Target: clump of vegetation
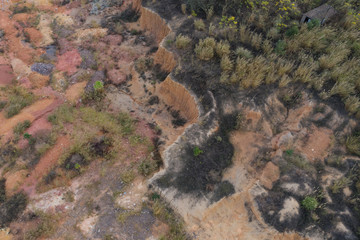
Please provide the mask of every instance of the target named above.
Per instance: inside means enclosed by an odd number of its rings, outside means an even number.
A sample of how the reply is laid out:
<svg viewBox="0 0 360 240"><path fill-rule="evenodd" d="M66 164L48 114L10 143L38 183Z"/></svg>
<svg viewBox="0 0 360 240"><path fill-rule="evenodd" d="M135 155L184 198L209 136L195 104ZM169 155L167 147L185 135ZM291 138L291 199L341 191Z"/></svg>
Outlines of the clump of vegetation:
<svg viewBox="0 0 360 240"><path fill-rule="evenodd" d="M139 164L138 169L139 173L145 177L150 175L155 171L157 170L159 166L158 165L154 160L145 159Z"/></svg>
<svg viewBox="0 0 360 240"><path fill-rule="evenodd" d="M54 215L47 214L42 212L36 212L35 215L39 222L35 228L31 229L25 233L25 235L24 239L27 240L33 240L41 238L45 238L51 236L54 232L56 229L56 225L59 219L59 217Z"/></svg>
<svg viewBox="0 0 360 240"><path fill-rule="evenodd" d="M176 47L180 49L184 49L188 47L191 42L191 40L188 36L184 36L181 34L179 34L176 39L175 43Z"/></svg>
<svg viewBox="0 0 360 240"><path fill-rule="evenodd" d="M344 188L349 186L351 184L352 180L346 177L343 177L339 179L333 182L333 183L330 187L331 192L335 194L341 193L340 192L340 190L344 189Z"/></svg>
<svg viewBox="0 0 360 240"><path fill-rule="evenodd" d="M16 115L24 108L32 104L35 100L35 96L31 93L26 90L26 89L19 87L15 87L8 90L8 101L4 108L6 118L10 118Z"/></svg>
<svg viewBox="0 0 360 240"><path fill-rule="evenodd" d="M121 179L125 184L129 184L130 183L134 180L136 176L134 172L131 170L130 170L123 172L121 175Z"/></svg>
<svg viewBox="0 0 360 240"><path fill-rule="evenodd" d="M313 211L318 208L319 204L316 198L315 197L307 196L306 198L305 196L305 200L304 198L301 203L304 208L309 211Z"/></svg>
<svg viewBox="0 0 360 240"><path fill-rule="evenodd" d="M17 219L20 214L25 210L27 203L27 198L26 194L25 194L21 192L21 193L14 194L13 196L7 199L2 203L0 205L0 227L4 227L5 226L14 220Z"/></svg>
<svg viewBox="0 0 360 240"><path fill-rule="evenodd" d="M216 43L216 49L215 47L216 52L219 57L227 56L231 53L230 49L230 45L229 42L225 41L221 41Z"/></svg>
<svg viewBox="0 0 360 240"><path fill-rule="evenodd" d="M216 42L214 38L212 38L208 37L208 38L201 40L198 41L200 42L196 45L195 50L196 56L200 59L206 61L211 60L214 56L214 50L216 46Z"/></svg>
<svg viewBox="0 0 360 240"><path fill-rule="evenodd" d="M206 28L205 24L202 19L198 19L194 21L194 25L196 30L201 31L205 31L205 26Z"/></svg>
<svg viewBox="0 0 360 240"><path fill-rule="evenodd" d="M132 216L138 215L139 213L139 211L133 210L124 210L126 209L123 210L119 213L117 217L117 221L123 224L124 224L127 219Z"/></svg>
<svg viewBox="0 0 360 240"><path fill-rule="evenodd" d="M355 135L348 136L345 143L346 145L346 147L349 152L354 154L360 156L360 136L356 135L358 134L353 134Z"/></svg>
<svg viewBox="0 0 360 240"><path fill-rule="evenodd" d="M193 155L196 157L203 153L203 149L202 151L198 146L195 146L193 149Z"/></svg>
<svg viewBox="0 0 360 240"><path fill-rule="evenodd" d="M83 99L84 103L88 103L92 101L96 102L100 102L104 99L106 94L104 89L104 85L102 81L96 81L93 86L93 89L85 92L82 99Z"/></svg>
<svg viewBox="0 0 360 240"><path fill-rule="evenodd" d="M169 228L170 228L167 234L161 237L160 239L167 240L174 239L181 240L185 240L189 239L184 227L184 224L180 217L175 214L174 212L165 201L161 199L160 195L156 194L152 194L151 200L152 198L152 200L149 204L150 209L152 210L154 215L162 221L168 224Z"/></svg>
<svg viewBox="0 0 360 240"><path fill-rule="evenodd" d="M14 127L13 131L15 135L22 135L25 131L27 129L31 126L31 122L29 120L25 120L25 121L19 123Z"/></svg>

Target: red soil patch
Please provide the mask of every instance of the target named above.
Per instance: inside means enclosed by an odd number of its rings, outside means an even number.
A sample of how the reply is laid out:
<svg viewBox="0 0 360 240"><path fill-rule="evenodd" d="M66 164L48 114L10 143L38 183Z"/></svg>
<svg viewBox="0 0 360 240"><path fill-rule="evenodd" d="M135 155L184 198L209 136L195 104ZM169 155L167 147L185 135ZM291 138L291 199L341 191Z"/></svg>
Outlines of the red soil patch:
<svg viewBox="0 0 360 240"><path fill-rule="evenodd" d="M88 82L80 82L78 83L77 83L68 88L65 95L67 100L74 103L80 98L87 83Z"/></svg>
<svg viewBox="0 0 360 240"><path fill-rule="evenodd" d="M151 129L147 122L143 120L139 120L141 121L138 121L137 126L135 133L140 136L149 138L151 140L156 137L156 135L153 129Z"/></svg>
<svg viewBox="0 0 360 240"><path fill-rule="evenodd" d="M41 32L34 28L27 28L23 31L27 34L28 34L29 38L30 38L30 42L34 44L34 45L38 47L41 43L43 38L43 36Z"/></svg>
<svg viewBox="0 0 360 240"><path fill-rule="evenodd" d="M6 193L7 196L10 196L16 192L18 188L22 185L28 173L28 170L19 170L21 171L14 172L10 172L8 173L4 176L6 179L5 185Z"/></svg>
<svg viewBox="0 0 360 240"><path fill-rule="evenodd" d="M69 51L60 56L59 55L58 61L56 65L56 69L60 71L66 72L70 75L74 74L77 70L77 67L81 64L82 60L82 59L78 51L76 50L71 50L73 51Z"/></svg>
<svg viewBox="0 0 360 240"><path fill-rule="evenodd" d="M109 71L108 72L108 77L111 82L116 85L122 84L122 83L126 82L126 78L127 78L126 74L119 70L113 69Z"/></svg>
<svg viewBox="0 0 360 240"><path fill-rule="evenodd" d="M297 145L300 152L306 155L309 161L314 161L318 159L319 160L323 161L324 159L327 155L330 149L332 141L333 134L331 130L329 129L312 127L309 132L307 136L298 144Z"/></svg>
<svg viewBox="0 0 360 240"><path fill-rule="evenodd" d="M12 69L10 65L0 65L0 86L5 86L11 84L12 81L14 77Z"/></svg>
<svg viewBox="0 0 360 240"><path fill-rule="evenodd" d="M13 118L6 119L2 113L0 113L0 122L2 123L0 126L0 136L3 135L1 142L6 142L13 134L13 129L15 125L26 120L33 122L38 119L43 118L47 119L48 114L49 114L64 101L63 98L55 97L52 94L52 97L47 99L43 99L36 102L32 105L23 109L19 114L12 117Z"/></svg>
<svg viewBox="0 0 360 240"><path fill-rule="evenodd" d="M8 51L12 56L20 59L26 63L31 64L33 60L34 56L38 56L44 52L40 49L36 50L35 50L26 46L22 44L20 36L18 34L19 30L21 30L21 26L15 21L9 18L9 13L2 11L0 11L0 29L3 29L5 33L5 37L7 41ZM18 29L15 27L17 25Z"/></svg>
<svg viewBox="0 0 360 240"><path fill-rule="evenodd" d="M18 13L20 14L15 14L12 18L13 20L18 22L24 25L28 25L27 24L32 17L35 17L31 14L25 13Z"/></svg>
<svg viewBox="0 0 360 240"><path fill-rule="evenodd" d="M3 115L3 113L0 114L0 123L1 121L0 130L0 135L4 135L4 138L0 139L6 141L12 134L14 126L18 123L23 121L28 120L32 122L41 116L42 115L38 113L47 109L55 103L54 99L45 99L36 102L32 105L22 110L19 114L12 117L13 118L6 119Z"/></svg>
<svg viewBox="0 0 360 240"><path fill-rule="evenodd" d="M69 147L71 143L68 137L66 136L60 136L54 146L54 147L44 154L44 155L31 173L31 175L27 178L22 186L22 188L30 197L34 195L36 192L36 186L40 179L41 180L58 162L59 158L63 152L65 150Z"/></svg>

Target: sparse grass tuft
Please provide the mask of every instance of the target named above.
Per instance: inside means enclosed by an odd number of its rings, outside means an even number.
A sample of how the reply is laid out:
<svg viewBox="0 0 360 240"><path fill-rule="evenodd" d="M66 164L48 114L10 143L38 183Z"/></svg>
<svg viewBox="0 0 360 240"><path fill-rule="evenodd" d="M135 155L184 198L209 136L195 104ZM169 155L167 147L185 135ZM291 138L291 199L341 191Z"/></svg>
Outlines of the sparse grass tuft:
<svg viewBox="0 0 360 240"><path fill-rule="evenodd" d="M39 223L37 224L36 228L34 228L25 233L25 240L33 240L42 238L46 238L52 235L56 229L56 225L59 219L56 215L52 215L41 212L37 212L36 214L39 219Z"/></svg>
<svg viewBox="0 0 360 240"><path fill-rule="evenodd" d="M194 25L196 30L201 31L205 31L206 26L205 25L204 21L202 19L198 19L194 21Z"/></svg>
<svg viewBox="0 0 360 240"><path fill-rule="evenodd" d="M348 137L347 138L345 144L347 149L349 152L354 154L360 156L360 136L353 135Z"/></svg>
<svg viewBox="0 0 360 240"><path fill-rule="evenodd" d="M351 114L354 114L358 112L360 108L360 101L358 97L354 96L348 96L350 97L346 98L344 102L346 110Z"/></svg>
<svg viewBox="0 0 360 240"><path fill-rule="evenodd" d="M191 40L188 36L184 36L181 34L179 34L176 39L176 40L175 44L178 49L184 49L188 47L191 42Z"/></svg>
<svg viewBox="0 0 360 240"><path fill-rule="evenodd" d="M119 213L117 217L117 221L123 224L124 224L129 217L134 216L139 214L139 211L133 210L123 210L123 211Z"/></svg>
<svg viewBox="0 0 360 240"><path fill-rule="evenodd" d="M6 118L10 118L16 115L24 108L32 104L35 100L35 96L31 93L26 90L26 89L19 87L15 87L11 89L10 88L9 94L8 101L4 109L5 109L5 116Z"/></svg>
<svg viewBox="0 0 360 240"><path fill-rule="evenodd" d="M23 121L25 122L21 122L16 125L13 130L14 134L17 135L22 135L25 131L25 130L31 126L31 122L28 120Z"/></svg>
<svg viewBox="0 0 360 240"><path fill-rule="evenodd" d="M234 66L233 62L229 57L228 55L223 55L223 58L222 56L220 65L222 70L228 72L232 71Z"/></svg>
<svg viewBox="0 0 360 240"><path fill-rule="evenodd" d="M217 54L220 58L224 56L225 55L229 55L230 53L230 44L226 41L221 41L216 44L216 52Z"/></svg>
<svg viewBox="0 0 360 240"><path fill-rule="evenodd" d="M206 61L211 60L214 56L214 49L216 46L216 42L214 38L211 38L209 37L207 38L199 41L195 48L195 52L197 56L200 60L204 60Z"/></svg>
<svg viewBox="0 0 360 240"><path fill-rule="evenodd" d="M128 184L132 182L135 178L136 177L135 174L132 170L130 170L123 172L121 175L121 180L126 184Z"/></svg>

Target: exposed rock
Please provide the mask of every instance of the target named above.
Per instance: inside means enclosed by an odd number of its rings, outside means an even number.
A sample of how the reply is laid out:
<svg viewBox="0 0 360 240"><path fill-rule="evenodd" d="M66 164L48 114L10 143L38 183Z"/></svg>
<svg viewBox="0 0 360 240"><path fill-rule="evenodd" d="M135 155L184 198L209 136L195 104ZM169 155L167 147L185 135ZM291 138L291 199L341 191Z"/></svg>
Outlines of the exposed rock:
<svg viewBox="0 0 360 240"><path fill-rule="evenodd" d="M21 60L16 58L15 58L11 60L12 69L13 69L15 74L19 76L25 76L31 73L31 71L29 67Z"/></svg>
<svg viewBox="0 0 360 240"><path fill-rule="evenodd" d="M54 74L53 74L51 78L51 87L55 90L59 91L63 91L67 88L68 84L66 78L62 72L58 72Z"/></svg>
<svg viewBox="0 0 360 240"><path fill-rule="evenodd" d="M87 70L81 69L69 78L69 83L72 84L79 82L86 81L86 82L89 81L94 73L94 70L89 69Z"/></svg>
<svg viewBox="0 0 360 240"><path fill-rule="evenodd" d="M283 132L275 136L271 141L272 148L275 150L279 149L282 146L290 144L294 138L294 137L290 131L285 131L287 132Z"/></svg>
<svg viewBox="0 0 360 240"><path fill-rule="evenodd" d="M297 196L301 196L303 197L308 195L313 192L312 188L306 183L293 183L289 182L291 183L283 183L281 186L281 187L284 191L289 192Z"/></svg>
<svg viewBox="0 0 360 240"><path fill-rule="evenodd" d="M278 216L279 216L279 220L281 223L288 222L293 222L299 219L299 214L300 206L296 199L292 197L290 197L284 200L283 208L279 211Z"/></svg>
<svg viewBox="0 0 360 240"><path fill-rule="evenodd" d="M279 167L272 163L273 162L268 162L265 167L260 178L261 183L268 189L272 189L273 185L274 182L278 180L280 176L280 172Z"/></svg>
<svg viewBox="0 0 360 240"><path fill-rule="evenodd" d="M52 45L50 45L46 47L46 52L41 57L45 60L49 61L53 61L56 60L56 47Z"/></svg>
<svg viewBox="0 0 360 240"><path fill-rule="evenodd" d="M36 63L32 65L31 68L32 71L39 73L42 75L46 75L47 76L51 74L53 70L54 66L53 64L40 63Z"/></svg>
<svg viewBox="0 0 360 240"><path fill-rule="evenodd" d="M52 22L51 18L45 14L41 14L43 15L40 15L40 21L38 27L39 31L42 33L43 39L40 45L43 46L53 45L54 41L52 37L53 32L50 26Z"/></svg>

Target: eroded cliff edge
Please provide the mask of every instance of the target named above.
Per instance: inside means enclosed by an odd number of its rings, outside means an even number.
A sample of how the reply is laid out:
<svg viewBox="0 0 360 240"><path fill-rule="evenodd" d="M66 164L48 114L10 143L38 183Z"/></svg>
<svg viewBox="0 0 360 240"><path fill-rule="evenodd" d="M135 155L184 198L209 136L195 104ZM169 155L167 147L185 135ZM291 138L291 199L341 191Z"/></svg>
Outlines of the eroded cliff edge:
<svg viewBox="0 0 360 240"><path fill-rule="evenodd" d="M170 95L177 91L164 84L173 85L172 81L178 82L184 85L194 98L199 112L198 120L191 123L174 143L166 148L162 154L166 167L150 180L151 185L164 196L171 205L185 220L188 230L195 238L204 239L299 239L303 238L318 239L342 235L350 239L355 237L351 230L354 226L344 226L344 217L333 222L330 233L326 232L326 226L306 222L298 225L306 217L300 203L302 199L315 193L319 188L327 192L330 182L341 178L344 173L335 174L331 168L326 167L325 173L317 174L307 169L285 172L288 164L296 164L292 151L302 152L299 158L313 166L319 160L323 165L334 151L338 151L339 147L333 145L331 140L335 135L339 137L349 135L356 125L355 121L334 105L327 105L310 91L304 90L298 86L293 86L288 90L264 87L256 90L233 92L227 93L213 88L214 94L204 86L207 76L215 78L203 70L187 72L182 69L186 63L176 54L171 52L164 45L166 37L174 41L175 34L192 32L193 20L181 15L179 3L171 2L165 10L160 7L161 3L152 4L147 0L145 6L138 7L144 16L142 25L146 29L153 32L157 40L162 42L156 56L164 56L165 61L158 57L157 62L166 63L163 68L172 72L163 85L163 99L172 98L170 102L176 105L189 120L193 114L187 115L186 111L194 107L186 100L180 99L181 104L177 104L178 98ZM300 90L301 96L290 105L283 98L289 96L295 99ZM157 27L151 26L149 19L156 19ZM175 70L174 58L181 66ZM320 113L316 110L319 106L326 109ZM202 81L195 83L199 74ZM317 180L321 174L323 180ZM281 233L291 231L295 233ZM200 154L195 153L200 150Z"/></svg>

